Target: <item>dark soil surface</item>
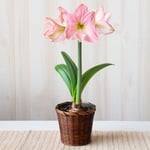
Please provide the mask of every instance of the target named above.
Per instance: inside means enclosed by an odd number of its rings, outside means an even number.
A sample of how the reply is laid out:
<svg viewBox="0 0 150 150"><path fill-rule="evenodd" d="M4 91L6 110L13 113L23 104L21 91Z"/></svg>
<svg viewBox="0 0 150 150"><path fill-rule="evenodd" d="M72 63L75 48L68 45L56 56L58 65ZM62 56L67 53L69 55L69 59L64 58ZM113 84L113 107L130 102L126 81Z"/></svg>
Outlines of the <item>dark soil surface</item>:
<svg viewBox="0 0 150 150"><path fill-rule="evenodd" d="M70 112L74 111L72 112L77 111L82 111L86 112L91 110L95 110L95 105L94 105L90 103L82 103L80 107L80 108L75 109L77 108L72 108L72 102L63 102L65 103L58 104L56 108L57 108L62 111L68 112L72 111Z"/></svg>

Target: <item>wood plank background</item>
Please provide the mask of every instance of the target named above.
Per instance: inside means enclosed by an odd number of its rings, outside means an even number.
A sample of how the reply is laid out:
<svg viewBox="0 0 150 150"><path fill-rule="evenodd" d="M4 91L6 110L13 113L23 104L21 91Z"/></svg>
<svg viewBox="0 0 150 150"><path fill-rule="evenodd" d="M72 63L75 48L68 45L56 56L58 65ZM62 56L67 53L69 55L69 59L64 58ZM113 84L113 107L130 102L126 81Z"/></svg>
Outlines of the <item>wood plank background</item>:
<svg viewBox="0 0 150 150"><path fill-rule="evenodd" d="M125 132L117 131L113 132L109 131L105 132L99 131L94 131L92 135L92 140L90 144L83 146L67 146L61 143L60 139L60 135L58 131L0 131L0 149L3 150L57 150L55 149L64 150L97 150L101 149L106 150L150 150L150 132Z"/></svg>
<svg viewBox="0 0 150 150"><path fill-rule="evenodd" d="M59 63L62 63L62 59L60 55L60 51L65 50L76 60L76 49L77 45L75 41L66 41L59 43L52 43L44 39L43 35L44 31L44 22L46 16L57 17L57 7L61 5L65 8L70 11L74 10L81 2L87 4L90 10L96 9L98 6L102 6L112 14L111 22L117 31L113 34L108 36L101 36L99 41L93 44L83 43L83 70L100 63L109 62L115 64L115 66L107 68L97 75L90 83L85 90L82 97L83 101L91 101L97 105L97 111L95 117L96 120L150 120L150 112L149 108L150 104L150 69L149 65L150 47L150 15L149 10L150 0L117 0L113 1L105 0L76 0L72 1L68 0L37 0L0 0L0 79L0 120L43 120L56 119L56 114L54 108L57 103L64 101L71 100L70 96L63 82L54 70L54 66Z"/></svg>

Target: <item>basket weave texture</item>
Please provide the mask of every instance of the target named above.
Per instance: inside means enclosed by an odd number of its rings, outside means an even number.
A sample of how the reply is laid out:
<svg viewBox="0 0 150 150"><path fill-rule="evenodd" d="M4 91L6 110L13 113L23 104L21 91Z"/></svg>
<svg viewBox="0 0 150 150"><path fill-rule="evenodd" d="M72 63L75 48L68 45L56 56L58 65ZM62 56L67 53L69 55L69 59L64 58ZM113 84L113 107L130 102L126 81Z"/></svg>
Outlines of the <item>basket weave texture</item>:
<svg viewBox="0 0 150 150"><path fill-rule="evenodd" d="M79 146L89 144L91 140L91 136L93 120L95 112L95 108L87 111L88 112L67 112L61 111L56 105L56 111L57 113L60 130L62 144L63 142L66 145ZM94 104L93 106L95 106Z"/></svg>

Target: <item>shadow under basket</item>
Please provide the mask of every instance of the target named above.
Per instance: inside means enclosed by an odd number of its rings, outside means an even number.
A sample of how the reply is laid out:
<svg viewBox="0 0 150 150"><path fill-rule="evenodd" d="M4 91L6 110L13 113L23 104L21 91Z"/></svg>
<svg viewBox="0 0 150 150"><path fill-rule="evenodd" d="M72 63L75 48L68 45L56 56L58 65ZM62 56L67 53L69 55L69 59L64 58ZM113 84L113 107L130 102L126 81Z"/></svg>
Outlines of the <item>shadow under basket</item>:
<svg viewBox="0 0 150 150"><path fill-rule="evenodd" d="M62 143L66 145L78 146L85 145L89 144L91 141L91 134L93 122L94 115L95 113L96 107L94 104L88 103L82 103L82 109L78 111L69 111L61 109L63 108L71 108L72 102L67 102L63 103L56 105L56 111L58 119L60 131L61 139Z"/></svg>

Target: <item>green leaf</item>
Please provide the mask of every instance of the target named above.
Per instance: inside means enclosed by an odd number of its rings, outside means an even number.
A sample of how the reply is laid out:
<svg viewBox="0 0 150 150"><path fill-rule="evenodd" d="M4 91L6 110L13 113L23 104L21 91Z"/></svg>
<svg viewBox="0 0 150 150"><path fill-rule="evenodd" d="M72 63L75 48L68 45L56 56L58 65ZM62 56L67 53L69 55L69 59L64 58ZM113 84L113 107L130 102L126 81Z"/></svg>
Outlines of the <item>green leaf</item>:
<svg viewBox="0 0 150 150"><path fill-rule="evenodd" d="M71 82L70 77L67 66L64 64L60 64L55 66L55 70L57 71L64 81L67 86L69 90L71 95L73 94L72 91Z"/></svg>
<svg viewBox="0 0 150 150"><path fill-rule="evenodd" d="M86 71L82 76L81 90L82 92L83 90L87 84L90 79L99 71L104 68L108 66L112 65L114 64L106 63L105 64L101 64L93 67Z"/></svg>
<svg viewBox="0 0 150 150"><path fill-rule="evenodd" d="M61 52L64 59L65 60L69 75L71 82L72 92L73 96L75 93L77 81L77 66L76 65L68 54L64 52Z"/></svg>

